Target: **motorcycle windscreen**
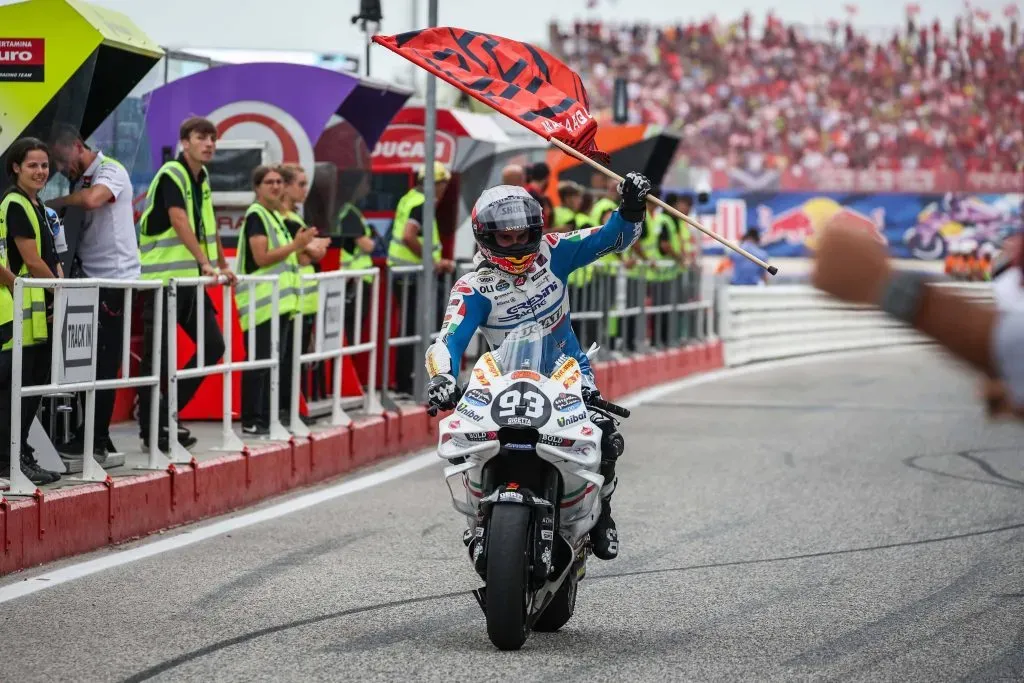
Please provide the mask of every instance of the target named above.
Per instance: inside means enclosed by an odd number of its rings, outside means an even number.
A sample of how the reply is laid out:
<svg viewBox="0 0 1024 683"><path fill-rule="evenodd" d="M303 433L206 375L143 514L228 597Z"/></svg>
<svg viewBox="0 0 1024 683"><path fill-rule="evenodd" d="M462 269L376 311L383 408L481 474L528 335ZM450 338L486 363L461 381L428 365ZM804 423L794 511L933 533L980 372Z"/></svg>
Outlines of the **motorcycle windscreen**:
<svg viewBox="0 0 1024 683"><path fill-rule="evenodd" d="M529 371L548 378L564 359L564 355L550 334L545 334L543 327L535 321L522 322L508 334L498 348L491 353L503 375L518 371Z"/></svg>

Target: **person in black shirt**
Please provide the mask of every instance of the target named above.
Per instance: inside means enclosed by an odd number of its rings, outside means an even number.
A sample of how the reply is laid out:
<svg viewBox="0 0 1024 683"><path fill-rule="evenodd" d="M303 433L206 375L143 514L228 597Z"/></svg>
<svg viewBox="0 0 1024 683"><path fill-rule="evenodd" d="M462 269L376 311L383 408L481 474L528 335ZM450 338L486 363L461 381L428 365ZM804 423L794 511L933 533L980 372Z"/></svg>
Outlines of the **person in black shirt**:
<svg viewBox="0 0 1024 683"><path fill-rule="evenodd" d="M196 258L195 276L225 276L232 287L237 281L227 262L216 225L203 220L202 204L206 194L208 173L204 164L211 160L216 148L217 132L213 122L194 116L181 123L179 136L182 152L176 159L186 168L194 199L191 218L187 215L186 199L178 185L165 174L158 182L152 208L141 227L146 235L160 235L173 227L178 238ZM169 452L168 424L165 387L166 379L167 337L166 323L163 330L155 331L154 322L156 292L148 291L143 294L144 339L140 375L152 375L152 353L155 333L161 335L163 366L160 371L162 380L158 413L158 449ZM204 290L199 304L204 306L204 348L197 350L181 369L198 368L199 353L203 354L205 366L216 365L224 354L224 342L216 316L216 308L209 294ZM194 341L198 339L197 302L199 287L182 287L177 292L177 318L180 329ZM149 448L149 428L151 391L139 391L138 418L141 438L145 447ZM177 411L183 410L200 388L203 377L177 380ZM210 263L201 249L211 230L217 245L217 267ZM177 441L186 448L193 446L198 440L179 423ZM164 298L166 322L167 288L160 291Z"/></svg>
<svg viewBox="0 0 1024 683"><path fill-rule="evenodd" d="M7 234L6 242L3 246L11 273L34 278L54 279L63 276L44 206L38 195L49 179L49 150L43 142L34 138L24 138L13 143L7 153L6 172L16 183L4 193L4 197L12 193L18 193L32 204L39 229L38 240L29 215L21 205L8 202L8 207L3 218ZM21 446L20 461L21 471L35 484L44 485L60 480L60 474L42 469L34 457L34 451L27 441L30 428L41 403L41 395L21 398ZM11 418L10 414L13 355L11 350L0 351L0 473L6 474L11 466L10 440ZM21 362L22 386L47 385L50 381L52 325L48 325L47 341L23 347ZM23 301L14 301L14 324L22 324ZM48 322L52 322L52 291L46 290Z"/></svg>

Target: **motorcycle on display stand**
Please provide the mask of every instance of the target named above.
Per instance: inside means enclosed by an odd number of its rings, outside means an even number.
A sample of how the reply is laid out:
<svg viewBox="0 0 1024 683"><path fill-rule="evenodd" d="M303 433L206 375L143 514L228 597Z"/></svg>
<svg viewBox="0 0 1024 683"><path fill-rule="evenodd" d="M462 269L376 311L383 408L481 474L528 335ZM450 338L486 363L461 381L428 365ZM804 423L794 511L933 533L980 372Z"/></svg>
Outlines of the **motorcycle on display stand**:
<svg viewBox="0 0 1024 683"><path fill-rule="evenodd" d="M532 632L552 632L562 627L574 614L578 582L585 576L587 556L591 553L589 534L601 511L601 429L590 419L595 412L610 420L629 416L629 411L588 392L585 401L581 369L577 360L562 353L537 323L526 322L514 329L497 350L483 354L476 364L455 411L440 422L438 455L451 463L443 472L456 510L468 518L464 538L474 570L486 584L473 592L485 615L490 641L501 650L519 650ZM452 481L460 477L462 486L453 490Z"/></svg>

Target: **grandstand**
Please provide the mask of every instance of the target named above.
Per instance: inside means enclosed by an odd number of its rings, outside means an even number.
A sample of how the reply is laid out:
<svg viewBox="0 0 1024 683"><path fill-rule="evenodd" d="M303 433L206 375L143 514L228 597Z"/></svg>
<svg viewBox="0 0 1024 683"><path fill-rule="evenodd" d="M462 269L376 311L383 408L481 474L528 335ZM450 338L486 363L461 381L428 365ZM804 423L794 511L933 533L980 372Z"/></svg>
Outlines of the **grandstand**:
<svg viewBox="0 0 1024 683"><path fill-rule="evenodd" d="M610 121L615 78L626 78L630 104L629 122L665 125L681 132L680 159L690 166L808 174L837 169L1008 174L1024 171L1024 80L1024 51L1015 16L1003 27L979 12L959 19L951 27L910 21L883 39L834 22L817 30L787 23L769 12L760 31L753 30L751 14L732 24L713 19L671 26L599 23L550 24L550 48L584 77L596 117Z"/></svg>

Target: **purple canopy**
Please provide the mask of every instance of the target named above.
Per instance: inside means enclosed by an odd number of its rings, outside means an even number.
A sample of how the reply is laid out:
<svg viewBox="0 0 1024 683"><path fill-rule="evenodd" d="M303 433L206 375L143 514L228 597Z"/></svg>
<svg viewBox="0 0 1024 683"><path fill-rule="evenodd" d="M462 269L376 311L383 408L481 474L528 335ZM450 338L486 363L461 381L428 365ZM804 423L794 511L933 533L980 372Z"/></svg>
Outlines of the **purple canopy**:
<svg viewBox="0 0 1024 683"><path fill-rule="evenodd" d="M155 171L162 161L164 148L176 149L181 121L195 115L211 118L218 127L221 137L256 137L267 140L283 156L282 161L312 164L312 150L324 129L335 115L342 117L357 130L371 150L394 115L405 103L411 93L389 85L318 67L285 63L250 63L215 67L164 85L145 96L146 124ZM231 134L236 126L244 126Z"/></svg>

